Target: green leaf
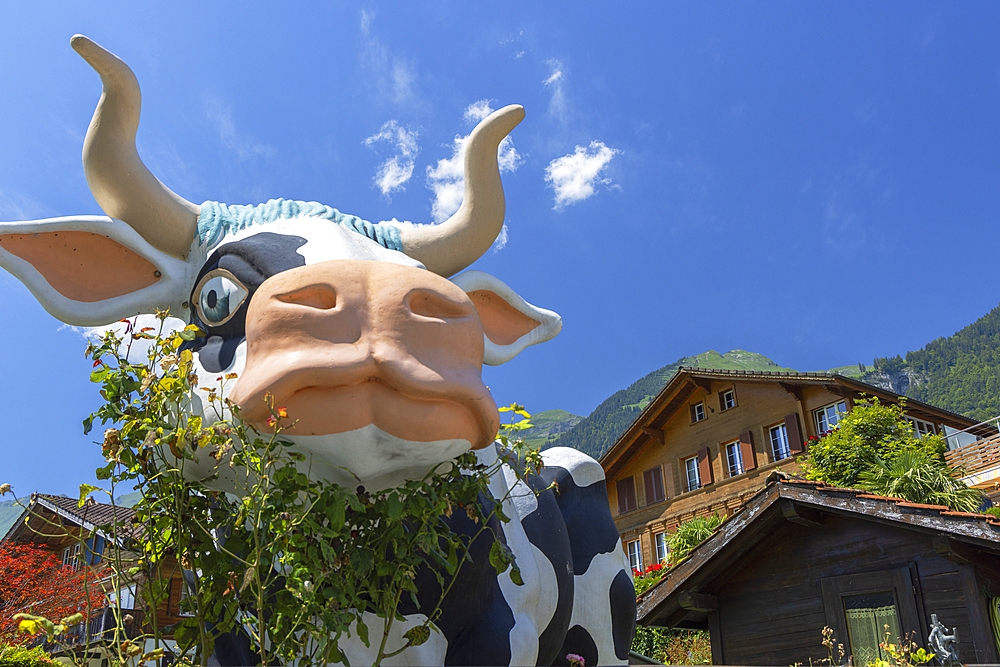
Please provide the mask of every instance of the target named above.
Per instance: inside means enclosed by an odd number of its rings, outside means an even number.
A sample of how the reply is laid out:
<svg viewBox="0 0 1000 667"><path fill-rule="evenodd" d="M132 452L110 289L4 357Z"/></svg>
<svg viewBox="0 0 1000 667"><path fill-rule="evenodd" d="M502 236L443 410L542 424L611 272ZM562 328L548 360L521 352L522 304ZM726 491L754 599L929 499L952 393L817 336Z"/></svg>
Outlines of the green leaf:
<svg viewBox="0 0 1000 667"><path fill-rule="evenodd" d="M197 335L194 331L183 330L177 333L178 336L185 341L193 341Z"/></svg>
<svg viewBox="0 0 1000 667"><path fill-rule="evenodd" d="M520 586L525 585L519 569L515 564L511 569L510 576L511 580L515 585Z"/></svg>
<svg viewBox="0 0 1000 667"><path fill-rule="evenodd" d="M92 429L93 415L91 415L84 419L82 423L85 435L89 433Z"/></svg>
<svg viewBox="0 0 1000 667"><path fill-rule="evenodd" d="M498 541L495 541L490 549L489 558L490 563L495 569L498 574L503 573L510 566L512 559L512 553L507 546L502 544Z"/></svg>
<svg viewBox="0 0 1000 667"><path fill-rule="evenodd" d="M418 646L423 644L429 639L430 631L427 625L423 624L412 628L403 634L403 639L405 639L409 642L410 646Z"/></svg>
<svg viewBox="0 0 1000 667"><path fill-rule="evenodd" d="M95 486L87 484L81 484L79 488L80 492L78 506L81 507L83 506L86 499L93 491L97 490L101 490L100 487Z"/></svg>
<svg viewBox="0 0 1000 667"><path fill-rule="evenodd" d="M390 494L386 499L386 510L390 519L397 522L402 516L404 508L402 501L399 498L397 494Z"/></svg>
<svg viewBox="0 0 1000 667"><path fill-rule="evenodd" d="M358 574L362 576L366 575L374 566L374 553L369 549L360 549L352 555L351 564L355 567Z"/></svg>

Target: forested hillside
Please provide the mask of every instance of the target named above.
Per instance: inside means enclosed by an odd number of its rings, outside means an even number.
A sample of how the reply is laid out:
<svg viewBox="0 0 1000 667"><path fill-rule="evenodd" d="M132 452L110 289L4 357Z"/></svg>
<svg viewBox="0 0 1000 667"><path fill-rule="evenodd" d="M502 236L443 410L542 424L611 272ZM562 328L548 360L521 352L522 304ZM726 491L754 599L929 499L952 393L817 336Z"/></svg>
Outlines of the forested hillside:
<svg viewBox="0 0 1000 667"><path fill-rule="evenodd" d="M783 368L763 355L736 349L721 355L713 350L699 355L684 357L645 376L626 388L615 393L603 402L588 416L558 438L547 441L543 448L554 446L572 447L597 458L607 451L618 437L625 430L648 403L667 384L680 366L737 370L768 370L773 371L792 370Z"/></svg>
<svg viewBox="0 0 1000 667"><path fill-rule="evenodd" d="M861 379L874 384L889 385L911 397L980 420L984 420L1000 415L1000 305L972 324L950 336L936 339L918 351L908 352L904 358L900 356L875 359L875 368L867 372Z"/></svg>

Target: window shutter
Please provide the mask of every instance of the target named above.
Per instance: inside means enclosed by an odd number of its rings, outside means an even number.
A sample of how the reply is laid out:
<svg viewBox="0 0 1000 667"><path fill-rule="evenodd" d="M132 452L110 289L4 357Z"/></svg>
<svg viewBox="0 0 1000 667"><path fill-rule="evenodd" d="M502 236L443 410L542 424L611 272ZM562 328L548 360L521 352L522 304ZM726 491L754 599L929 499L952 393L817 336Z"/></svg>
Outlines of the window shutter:
<svg viewBox="0 0 1000 667"><path fill-rule="evenodd" d="M666 487L665 489L666 493L666 498L670 498L676 495L674 486L673 471L672 463L667 462L663 465Z"/></svg>
<svg viewBox="0 0 1000 667"><path fill-rule="evenodd" d="M753 445L752 432L748 430L739 435L739 439L742 461L744 470L749 470L757 467L756 458Z"/></svg>
<svg viewBox="0 0 1000 667"><path fill-rule="evenodd" d="M661 468L658 466L655 468L645 471L643 475L644 479L645 499L647 505L665 500L664 494L662 473Z"/></svg>
<svg viewBox="0 0 1000 667"><path fill-rule="evenodd" d="M83 553L85 565L92 565L94 562L94 546L95 536L92 536L86 539L85 542L84 555Z"/></svg>
<svg viewBox="0 0 1000 667"><path fill-rule="evenodd" d="M617 481L617 490L619 505L619 513L623 513L635 510L637 506L635 493L634 478L631 476Z"/></svg>
<svg viewBox="0 0 1000 667"><path fill-rule="evenodd" d="M804 441L800 426L799 417L797 413L793 413L784 417L789 445L790 452L794 455L802 453L804 449Z"/></svg>
<svg viewBox="0 0 1000 667"><path fill-rule="evenodd" d="M697 454L698 464L701 486L706 486L714 482L712 467L709 452L709 448L706 447L699 450Z"/></svg>

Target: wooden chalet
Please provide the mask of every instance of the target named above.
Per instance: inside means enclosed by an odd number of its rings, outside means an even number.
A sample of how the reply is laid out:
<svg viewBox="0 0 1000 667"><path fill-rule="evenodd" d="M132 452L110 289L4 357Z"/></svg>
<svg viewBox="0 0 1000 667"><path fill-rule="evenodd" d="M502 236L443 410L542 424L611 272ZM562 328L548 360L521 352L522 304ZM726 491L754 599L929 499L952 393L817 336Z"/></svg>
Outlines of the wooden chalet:
<svg viewBox="0 0 1000 667"><path fill-rule="evenodd" d="M768 372L681 368L600 460L605 471L612 513L633 567L639 569L667 558L666 537L683 520L714 513L730 514L763 487L766 476L777 468L793 473L802 472L794 457L803 453L806 440L833 428L862 395L878 397L883 404L896 404L903 396L840 375L824 373ZM905 399L905 413L918 434L944 433L944 429L969 430L979 438L996 432L994 428L948 411L911 399Z"/></svg>
<svg viewBox="0 0 1000 667"><path fill-rule="evenodd" d="M31 496L23 513L2 538L0 543L31 544L57 555L63 566L77 570L83 567L92 567L97 572L108 572L106 566L118 561L126 568L132 567L139 556L130 550L135 512L129 508L97 502L90 498L81 506L76 498L36 493ZM96 660L104 658L101 651L102 643L112 640L118 619L130 615L132 620L125 624L126 635L133 637L146 632L154 620L160 628L183 620L180 605L184 590L180 565L173 558L160 569L168 581L164 598L156 607L154 617L143 602L142 589L147 583L141 578L127 582L107 575L95 584L104 588L107 606L91 613L89 618L58 638L58 644L44 644L48 651L56 651L61 644L75 650L85 646L93 653L88 658ZM34 644L44 643L44 637L39 637Z"/></svg>
<svg viewBox="0 0 1000 667"><path fill-rule="evenodd" d="M640 597L637 615L640 626L709 629L714 664L751 665L819 664L828 654L821 644L824 625L830 627L855 665L882 658L877 643L884 640L888 624L892 638L908 636L927 651L932 613L957 637L958 658L965 664L1000 662L1000 618L1000 521L990 515L953 512L942 506L922 505L775 474L770 475L767 486Z"/></svg>

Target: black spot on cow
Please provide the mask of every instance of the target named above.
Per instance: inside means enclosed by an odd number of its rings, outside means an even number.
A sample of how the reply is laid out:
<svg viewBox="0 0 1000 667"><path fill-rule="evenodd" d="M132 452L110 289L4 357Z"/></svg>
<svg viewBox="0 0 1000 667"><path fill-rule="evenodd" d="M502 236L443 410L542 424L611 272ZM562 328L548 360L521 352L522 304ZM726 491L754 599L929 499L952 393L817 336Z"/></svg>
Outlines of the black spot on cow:
<svg viewBox="0 0 1000 667"><path fill-rule="evenodd" d="M610 607L612 622L612 635L616 657L623 660L627 658L632 642L635 631L636 621L636 600L634 584L626 572L622 570L615 577L610 588Z"/></svg>
<svg viewBox="0 0 1000 667"><path fill-rule="evenodd" d="M567 631L565 641L557 657L551 664L561 666L568 666L570 661L566 660L566 654L575 654L583 657L585 665L598 665L598 651L596 643L587 630L579 625L575 625Z"/></svg>
<svg viewBox="0 0 1000 667"><path fill-rule="evenodd" d="M550 484L554 480L558 485L558 490L555 496L564 520L571 547L571 554L574 574L578 576L585 574L593 558L599 554L609 553L617 549L619 535L612 521L600 521L594 519L608 514L609 504L605 482L601 480L584 487L577 486L569 472L560 466L546 466L541 473Z"/></svg>
<svg viewBox="0 0 1000 667"><path fill-rule="evenodd" d="M456 512L445 520L451 529L467 541L472 539L467 560L460 565L458 576L447 595L441 599L441 587L434 572L425 566L419 570L414 582L421 593L418 606L407 594L402 599L397 610L404 615L418 613L430 615L440 599L442 612L436 623L448 642L445 665L488 665L509 663L512 654L509 635L515 624L514 615L501 590L497 573L488 558L494 535L499 536L501 542L506 542L499 520L493 512L493 500L481 494L479 502L484 515L488 517L486 528L472 521L465 512ZM448 583L451 577L445 572L439 572Z"/></svg>
<svg viewBox="0 0 1000 667"><path fill-rule="evenodd" d="M247 309L255 291L265 280L279 273L305 265L305 258L297 251L308 242L304 237L262 232L235 242L224 244L211 255L199 273L195 282L196 286L206 274L215 269L222 268L233 274L248 289L248 295L233 317L221 325L213 326L202 321L194 305L198 295L192 293L189 301L192 322L207 335L186 343L181 348L198 352L201 365L209 372L220 373L231 367L238 347L245 338L245 326Z"/></svg>

